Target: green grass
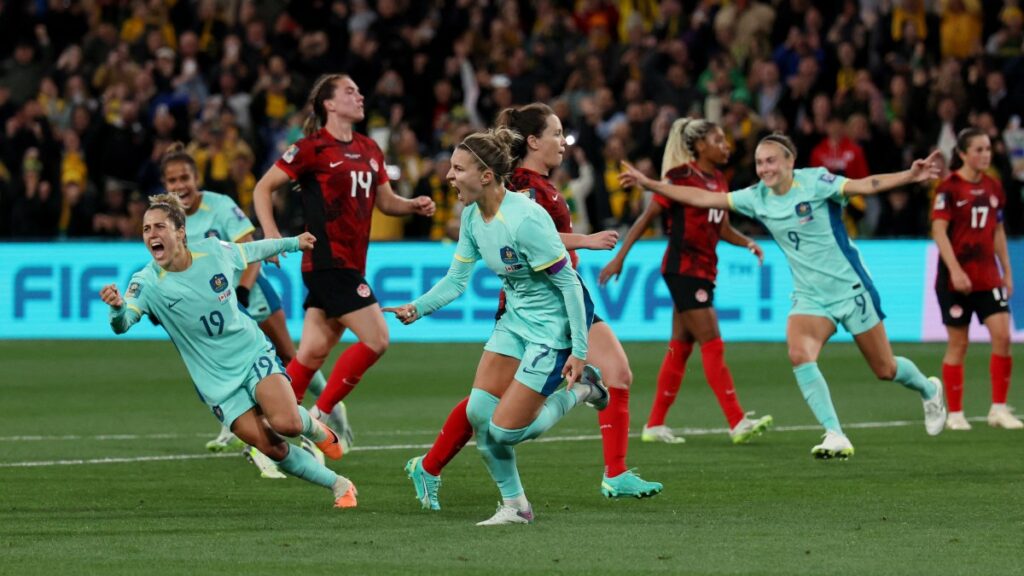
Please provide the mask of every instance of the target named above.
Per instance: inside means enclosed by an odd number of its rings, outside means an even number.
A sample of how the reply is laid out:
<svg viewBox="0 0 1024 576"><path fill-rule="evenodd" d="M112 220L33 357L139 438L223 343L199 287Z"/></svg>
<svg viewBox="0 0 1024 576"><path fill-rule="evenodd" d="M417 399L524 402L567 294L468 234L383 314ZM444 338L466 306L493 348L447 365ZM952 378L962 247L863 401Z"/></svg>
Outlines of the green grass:
<svg viewBox="0 0 1024 576"><path fill-rule="evenodd" d="M0 342L3 374L0 391L0 574L590 574L1021 574L1024 546L1024 433L994 430L977 421L973 432L925 436L918 397L894 384L875 381L853 345L829 345L820 362L857 453L849 462L817 462L808 455L819 434L813 420L794 383L782 344L730 344L727 354L744 408L774 415L779 429L747 446L733 447L721 431L724 422L694 355L669 425L696 430L679 446L632 443L629 461L647 478L665 482L665 493L651 500L607 501L600 496L601 455L594 414L580 407L546 435L550 442L532 442L518 448L521 473L538 517L536 525L483 529L472 524L489 516L499 496L474 449L469 448L445 470L440 514L420 510L402 468L407 458L425 451L452 405L466 394L481 350L479 345L394 345L348 401L359 448L333 467L356 481L361 493L357 510L333 510L328 492L296 480L262 481L240 457L206 458L201 445L216 432L216 423L197 398L170 343ZM633 430L638 432L649 408L663 344L627 344L635 375L632 403ZM966 395L967 416L984 416L988 406L987 347L973 346L968 361ZM189 460L13 467L11 463L195 455ZM897 345L897 350L934 374L943 354L939 345ZM855 423L895 423L875 428L855 428ZM1019 369L1010 400L1021 395ZM556 440L582 434L596 439Z"/></svg>

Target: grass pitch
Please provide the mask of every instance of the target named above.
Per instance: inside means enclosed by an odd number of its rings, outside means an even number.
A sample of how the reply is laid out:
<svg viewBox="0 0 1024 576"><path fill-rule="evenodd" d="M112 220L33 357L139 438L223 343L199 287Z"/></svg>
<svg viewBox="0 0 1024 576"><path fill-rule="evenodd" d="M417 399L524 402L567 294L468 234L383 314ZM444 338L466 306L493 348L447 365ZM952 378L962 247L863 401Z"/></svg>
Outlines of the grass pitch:
<svg viewBox="0 0 1024 576"><path fill-rule="evenodd" d="M608 501L599 494L602 461L594 413L581 406L541 439L518 448L520 471L538 517L535 525L479 529L474 523L490 516L499 497L474 448L469 447L445 470L439 514L420 510L402 468L407 458L425 452L452 405L467 393L480 352L480 345L394 345L347 401L358 448L332 467L353 479L361 490L357 510L333 510L328 492L296 480L264 480L238 455L211 457L202 448L218 427L192 389L180 359L168 342L3 342L0 415L0 574L587 574L810 574L1020 574L1024 568L1024 433L991 429L978 419L972 432L925 436L919 397L895 384L875 381L853 344L830 344L820 362L856 454L850 461L815 462L808 453L821 435L793 380L782 344L729 344L726 352L744 409L774 414L777 428L748 446L732 447L695 353L667 424L684 431L686 445L631 443L629 461L644 477L665 483L664 494L649 500ZM635 375L631 406L633 430L638 433L648 412L664 344L627 344ZM975 344L968 359L965 405L968 417L984 416L988 406L988 347ZM896 345L928 373L938 372L942 345ZM1018 369L1010 397L1020 402L1022 378Z"/></svg>

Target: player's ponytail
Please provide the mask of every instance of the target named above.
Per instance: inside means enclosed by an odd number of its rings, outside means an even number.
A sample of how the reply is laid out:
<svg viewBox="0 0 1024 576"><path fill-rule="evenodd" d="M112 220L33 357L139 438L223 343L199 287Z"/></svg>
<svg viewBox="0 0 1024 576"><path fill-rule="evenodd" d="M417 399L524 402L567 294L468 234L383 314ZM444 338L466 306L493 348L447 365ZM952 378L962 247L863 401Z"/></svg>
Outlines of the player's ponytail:
<svg viewBox="0 0 1024 576"><path fill-rule="evenodd" d="M190 167L194 177L198 177L198 170L197 165L194 159L186 150L185 146L182 142L178 141L168 146L161 157L160 162L160 174L162 179L165 175L165 171L171 164L180 163L184 163Z"/></svg>
<svg viewBox="0 0 1024 576"><path fill-rule="evenodd" d="M184 229L186 220L186 215L185 210L176 194L168 193L152 195L149 199L149 206L146 211L161 210L165 212L174 225L176 229ZM187 245L187 238L184 243Z"/></svg>
<svg viewBox="0 0 1024 576"><path fill-rule="evenodd" d="M496 122L496 126L510 129L521 135L522 139L513 144L510 151L514 161L519 162L524 160L529 151L526 140L531 136L539 138L547 126L547 117L554 116L554 111L547 105L539 102L516 108L506 108L499 115Z"/></svg>
<svg viewBox="0 0 1024 576"><path fill-rule="evenodd" d="M515 162L511 150L525 139L518 132L502 127L468 135L456 148L463 149L471 153L477 161L481 170L491 169L499 180L504 183L514 168Z"/></svg>
<svg viewBox="0 0 1024 576"><path fill-rule="evenodd" d="M696 143L705 138L718 126L714 123L705 119L679 118L671 126L662 161L661 173L662 179L673 168L692 162L696 159Z"/></svg>
<svg viewBox="0 0 1024 576"><path fill-rule="evenodd" d="M303 124L303 136L310 136L325 126L327 121L327 113L323 102L334 97L336 82L347 75L341 74L325 74L318 77L311 90L307 102L310 111Z"/></svg>

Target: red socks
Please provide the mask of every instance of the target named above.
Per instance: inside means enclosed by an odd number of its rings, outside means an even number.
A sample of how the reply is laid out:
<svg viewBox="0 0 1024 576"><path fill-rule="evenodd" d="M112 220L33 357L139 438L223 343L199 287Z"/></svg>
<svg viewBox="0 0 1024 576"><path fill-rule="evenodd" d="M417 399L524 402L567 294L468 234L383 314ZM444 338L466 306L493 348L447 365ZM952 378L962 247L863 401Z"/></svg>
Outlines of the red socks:
<svg viewBox="0 0 1024 576"><path fill-rule="evenodd" d="M610 398L608 407L598 413L605 464L605 475L610 478L617 476L626 471L626 457L628 445L629 423L629 389L609 387Z"/></svg>
<svg viewBox="0 0 1024 576"><path fill-rule="evenodd" d="M296 398L297 403L301 404L305 393L308 387L310 382L317 370L306 366L297 361L297 357L293 357L287 366L286 371L291 381L290 383Z"/></svg>
<svg viewBox="0 0 1024 576"><path fill-rule="evenodd" d="M705 375L709 385L712 389L728 422L730 429L743 419L744 413L736 397L733 379L724 359L724 344L720 337L701 344L701 350Z"/></svg>
<svg viewBox="0 0 1024 576"><path fill-rule="evenodd" d="M461 450L471 438L474 431L465 412L470 398L466 397L451 411L440 432L430 449L422 460L422 467L428 473L435 476L439 476L444 468Z"/></svg>
<svg viewBox="0 0 1024 576"><path fill-rule="evenodd" d="M948 410L951 412L962 412L962 405L964 374L964 369L963 365L953 365L942 363L942 379L946 394ZM995 388L995 377L993 371L993 391ZM993 361L997 357L993 356Z"/></svg>
<svg viewBox="0 0 1024 576"><path fill-rule="evenodd" d="M674 402L680 388L684 373L687 360L693 350L693 343L679 340L671 340L657 378L657 387L653 405L646 426L651 427L663 425L668 411Z"/></svg>
<svg viewBox="0 0 1024 576"><path fill-rule="evenodd" d="M352 391L366 371L379 359L380 355L361 342L357 342L347 348L343 354L337 360L328 380L326 388L317 400L316 406L324 413L329 413L339 401L343 399Z"/></svg>
<svg viewBox="0 0 1024 576"><path fill-rule="evenodd" d="M1012 357L1008 356L1000 356L993 354L990 359L990 372L992 388L992 403L997 404L1005 404L1007 400L1009 386L1012 369Z"/></svg>

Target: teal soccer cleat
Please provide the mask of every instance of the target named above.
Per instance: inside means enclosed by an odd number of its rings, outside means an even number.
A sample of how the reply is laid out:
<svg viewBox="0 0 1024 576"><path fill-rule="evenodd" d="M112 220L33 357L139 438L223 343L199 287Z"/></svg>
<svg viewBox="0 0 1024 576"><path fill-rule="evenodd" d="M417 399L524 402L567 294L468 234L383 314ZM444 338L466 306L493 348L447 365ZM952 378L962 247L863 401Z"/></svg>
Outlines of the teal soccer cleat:
<svg viewBox="0 0 1024 576"><path fill-rule="evenodd" d="M438 492L441 485L441 477L432 475L425 471L422 466L422 462L423 456L411 458L406 464L405 469L407 475L413 483L416 493L416 498L420 503L422 508L436 511L441 509L438 498Z"/></svg>
<svg viewBox="0 0 1024 576"><path fill-rule="evenodd" d="M652 497L660 493L663 488L662 483L646 481L641 478L630 469L612 478L604 476L601 485L601 493L608 498L625 498L629 497L640 498Z"/></svg>

